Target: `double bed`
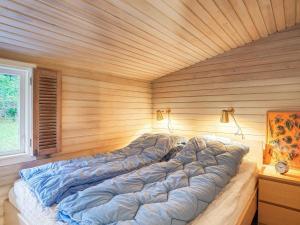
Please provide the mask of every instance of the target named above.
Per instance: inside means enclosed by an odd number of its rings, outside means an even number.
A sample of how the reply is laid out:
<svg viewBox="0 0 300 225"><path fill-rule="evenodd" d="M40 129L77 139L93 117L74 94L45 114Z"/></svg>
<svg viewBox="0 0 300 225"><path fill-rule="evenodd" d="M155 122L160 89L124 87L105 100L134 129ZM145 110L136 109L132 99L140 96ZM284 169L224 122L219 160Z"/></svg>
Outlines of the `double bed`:
<svg viewBox="0 0 300 225"><path fill-rule="evenodd" d="M238 173L217 197L208 207L203 214L201 214L188 225L249 225L251 222L256 210L256 186L257 180L256 163L244 160L241 165ZM37 199L29 189L25 182L19 179L9 193L9 201L6 202L6 211L7 215L6 219L9 225L67 225L64 223L56 221L56 206L50 207L51 208L41 206Z"/></svg>
<svg viewBox="0 0 300 225"><path fill-rule="evenodd" d="M251 162L244 159L240 165L237 173L223 189L215 196L213 201L209 204L207 208L196 217L188 222L188 225L250 225L256 211L256 201L257 195L256 186L257 178L256 163ZM68 223L57 221L57 213L59 210L59 206L55 204L50 207L44 207L24 180L20 179L15 184L9 193L9 200L5 204L5 222L9 225L67 225Z"/></svg>

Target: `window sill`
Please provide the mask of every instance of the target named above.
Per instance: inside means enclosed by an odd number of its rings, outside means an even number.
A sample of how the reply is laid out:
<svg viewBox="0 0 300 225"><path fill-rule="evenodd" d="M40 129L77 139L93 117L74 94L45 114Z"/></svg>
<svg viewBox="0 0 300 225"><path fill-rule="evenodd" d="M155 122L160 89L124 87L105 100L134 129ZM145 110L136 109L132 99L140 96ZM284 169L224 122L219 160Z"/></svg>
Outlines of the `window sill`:
<svg viewBox="0 0 300 225"><path fill-rule="evenodd" d="M36 160L36 157L25 153L21 153L19 154L12 155L6 156L0 156L0 166L6 166L14 164L26 162Z"/></svg>

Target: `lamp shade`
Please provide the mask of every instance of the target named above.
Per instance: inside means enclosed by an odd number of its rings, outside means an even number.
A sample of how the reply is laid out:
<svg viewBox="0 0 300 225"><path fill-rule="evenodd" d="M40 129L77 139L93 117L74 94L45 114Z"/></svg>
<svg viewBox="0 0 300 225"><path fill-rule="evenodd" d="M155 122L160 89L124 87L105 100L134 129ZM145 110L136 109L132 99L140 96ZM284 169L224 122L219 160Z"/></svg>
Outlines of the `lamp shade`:
<svg viewBox="0 0 300 225"><path fill-rule="evenodd" d="M156 113L156 117L157 121L160 121L164 119L163 115L161 110L157 110Z"/></svg>
<svg viewBox="0 0 300 225"><path fill-rule="evenodd" d="M228 110L222 110L221 119L220 117L220 122L224 123L228 123L229 121L229 119Z"/></svg>

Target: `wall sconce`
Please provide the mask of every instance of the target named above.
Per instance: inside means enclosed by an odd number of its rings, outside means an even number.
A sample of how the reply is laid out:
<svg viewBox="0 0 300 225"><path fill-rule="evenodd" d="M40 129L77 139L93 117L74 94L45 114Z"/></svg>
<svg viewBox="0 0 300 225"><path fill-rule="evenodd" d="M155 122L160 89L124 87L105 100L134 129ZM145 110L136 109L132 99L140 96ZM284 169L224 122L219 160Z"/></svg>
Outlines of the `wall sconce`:
<svg viewBox="0 0 300 225"><path fill-rule="evenodd" d="M156 117L157 121L160 121L164 119L163 114L162 115L163 111L159 110L157 110L156 113Z"/></svg>
<svg viewBox="0 0 300 225"><path fill-rule="evenodd" d="M165 111L163 110L157 110L156 113L156 119L157 121L161 121L165 119L164 118L163 114L165 113L167 114L168 124L167 122L168 129L170 133L172 132L171 125L171 119L170 117L171 109L166 109Z"/></svg>
<svg viewBox="0 0 300 225"><path fill-rule="evenodd" d="M244 135L241 128L237 122L234 116L234 112L235 112L234 108L230 108L226 110L222 110L222 112L220 120L221 123L228 123L229 121L229 115L231 115L231 117L232 117L234 121L236 126L237 126L237 133L236 131L235 135L241 135L242 137L242 139L244 139Z"/></svg>

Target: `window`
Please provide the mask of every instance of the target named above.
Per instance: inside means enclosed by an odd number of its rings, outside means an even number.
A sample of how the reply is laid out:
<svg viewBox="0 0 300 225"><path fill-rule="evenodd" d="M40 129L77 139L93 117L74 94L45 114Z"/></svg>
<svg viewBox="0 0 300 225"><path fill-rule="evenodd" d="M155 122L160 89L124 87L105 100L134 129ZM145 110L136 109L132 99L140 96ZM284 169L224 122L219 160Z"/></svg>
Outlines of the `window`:
<svg viewBox="0 0 300 225"><path fill-rule="evenodd" d="M0 60L0 165L15 163L31 158L32 152L32 87L31 83L32 71L32 67L19 66L15 66L4 64L3 65Z"/></svg>

